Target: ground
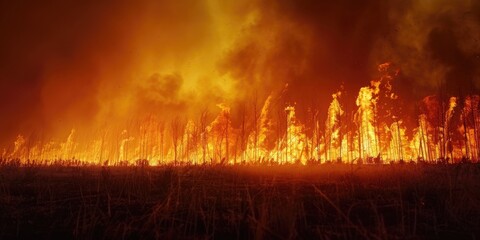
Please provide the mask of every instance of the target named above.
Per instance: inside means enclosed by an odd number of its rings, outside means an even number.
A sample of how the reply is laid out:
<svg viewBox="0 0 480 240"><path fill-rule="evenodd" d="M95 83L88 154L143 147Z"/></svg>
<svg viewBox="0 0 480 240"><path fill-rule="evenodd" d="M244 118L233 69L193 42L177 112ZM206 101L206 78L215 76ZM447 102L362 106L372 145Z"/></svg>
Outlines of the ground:
<svg viewBox="0 0 480 240"><path fill-rule="evenodd" d="M440 239L478 239L480 235L480 164L442 165L399 164L393 165L367 165L323 164L310 166L293 165L285 166L205 166L159 167L68 167L64 166L34 167L3 166L0 170L0 239L30 239L34 238L63 239L67 238L88 239L170 239L246 239Z"/></svg>

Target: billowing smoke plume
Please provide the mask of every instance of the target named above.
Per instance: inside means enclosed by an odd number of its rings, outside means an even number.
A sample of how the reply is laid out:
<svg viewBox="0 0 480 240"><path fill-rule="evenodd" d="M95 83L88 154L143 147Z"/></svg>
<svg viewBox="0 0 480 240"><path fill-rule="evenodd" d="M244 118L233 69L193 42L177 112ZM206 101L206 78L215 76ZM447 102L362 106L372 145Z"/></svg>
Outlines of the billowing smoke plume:
<svg viewBox="0 0 480 240"><path fill-rule="evenodd" d="M0 5L0 111L0 143L10 142L18 133L43 135L68 134L71 128L82 129L102 126L114 122L131 121L136 116L154 114L169 119L179 116L192 117L207 109L214 111L216 105L223 102L233 106L252 99L262 101L272 92L282 92L281 101L300 106L299 116L303 107L314 106L326 110L332 94L343 85L346 92L345 98L353 103L360 86L364 86L376 76L377 65L387 61L395 63L401 70L398 86L403 87L403 94L420 98L426 95L444 91L468 93L480 89L480 4L476 1L461 0L457 1L382 1L378 0L356 1L339 0L335 1L288 0L272 1L192 1L88 1L48 0L44 1L3 1Z"/></svg>
<svg viewBox="0 0 480 240"><path fill-rule="evenodd" d="M435 91L440 91L444 94L464 95L478 92L480 88L480 5L479 1L470 1L466 0L452 1L438 0L434 1L412 1L400 7L393 5L388 8L388 19L390 30L385 37L378 39L375 51L372 56L375 61L392 61L399 65L405 77L412 81L414 86L413 91L417 97L426 93L431 93Z"/></svg>

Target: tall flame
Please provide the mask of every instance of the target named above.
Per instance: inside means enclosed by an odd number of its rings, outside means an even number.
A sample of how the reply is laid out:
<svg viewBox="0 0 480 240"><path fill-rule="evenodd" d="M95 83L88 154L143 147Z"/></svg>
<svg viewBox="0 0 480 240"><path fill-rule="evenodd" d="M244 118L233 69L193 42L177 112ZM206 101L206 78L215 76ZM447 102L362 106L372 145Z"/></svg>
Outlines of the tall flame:
<svg viewBox="0 0 480 240"><path fill-rule="evenodd" d="M93 135L79 135L76 129L72 129L64 141L48 140L36 141L19 134L10 150L5 148L2 153L2 159L18 159L23 163L50 164L58 162L72 164L105 164L112 165L141 164L146 161L152 164L236 164L240 163L271 164L284 164L332 161L350 163L354 162L379 163L383 161L399 161L403 160L432 162L438 160L458 161L467 159L478 161L480 150L480 119L479 115L480 95L465 96L462 111L457 111L460 98L451 95L446 102L437 96L426 97L422 102L423 109L416 122L416 126L409 128L397 109L399 96L394 93L392 84L398 72L389 63L378 66L381 78L371 81L370 86L360 88L356 101L356 107L351 116L343 109L342 91L334 92L324 122L318 116L318 111L310 110L312 119L307 126L298 120L295 105L288 105L274 119L273 108L274 94L268 96L259 112L257 112L256 103L251 117L245 110L240 124L233 121L231 108L225 103L218 104L219 112L209 124L207 120L207 112L203 113L198 120L175 118L168 123L157 117L151 116L142 120L132 121L124 128L109 126ZM443 110L444 105L449 106Z"/></svg>

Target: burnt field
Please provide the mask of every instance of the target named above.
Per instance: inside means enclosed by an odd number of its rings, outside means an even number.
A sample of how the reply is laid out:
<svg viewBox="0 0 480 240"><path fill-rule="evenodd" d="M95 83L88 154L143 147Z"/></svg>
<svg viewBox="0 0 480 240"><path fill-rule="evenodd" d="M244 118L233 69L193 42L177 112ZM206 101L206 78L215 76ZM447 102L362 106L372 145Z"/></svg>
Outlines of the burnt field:
<svg viewBox="0 0 480 240"><path fill-rule="evenodd" d="M139 238L178 239L309 239L313 238L322 239L478 239L480 235L480 164L440 165L401 164L397 165L366 165L324 164L313 166L216 166L150 167L70 167L59 166L39 167L2 167L0 171L0 239L62 238L95 239L135 239Z"/></svg>

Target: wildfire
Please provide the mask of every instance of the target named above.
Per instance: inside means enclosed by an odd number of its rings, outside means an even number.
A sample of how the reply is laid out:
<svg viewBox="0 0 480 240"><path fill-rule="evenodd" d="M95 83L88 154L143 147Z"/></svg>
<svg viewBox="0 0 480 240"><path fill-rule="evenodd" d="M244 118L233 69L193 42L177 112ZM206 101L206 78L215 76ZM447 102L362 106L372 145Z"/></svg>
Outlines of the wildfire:
<svg viewBox="0 0 480 240"><path fill-rule="evenodd" d="M157 117L152 116L127 129L115 131L113 127L104 129L97 137L81 140L76 130L72 129L65 141L35 141L19 134L11 149L4 148L1 159L8 160L18 159L22 164L53 164L58 162L106 165L159 164L183 165L189 164L280 164L322 162L332 161L347 163L378 163L396 161L445 161L452 162L464 160L478 161L480 151L479 136L480 120L478 110L480 103L480 96L476 95L462 98L452 96L446 101L437 96L428 96L421 103L423 112L417 117L416 125L409 130L398 112L394 110L397 106L399 97L394 93L392 84L398 72L393 70L391 64L383 64L378 67L382 77L371 82L370 86L360 88L356 102L356 110L350 115L345 110L341 91L334 93L326 115L323 128L317 112L312 112L313 118L310 128L297 119L295 105L287 105L277 118L273 117L273 94L266 99L258 114L256 108L248 120L244 111L241 124L233 123L231 108L223 103L217 105L220 110L217 116L208 125L206 113L202 114L199 120L190 119L185 121L177 117L168 124Z"/></svg>

